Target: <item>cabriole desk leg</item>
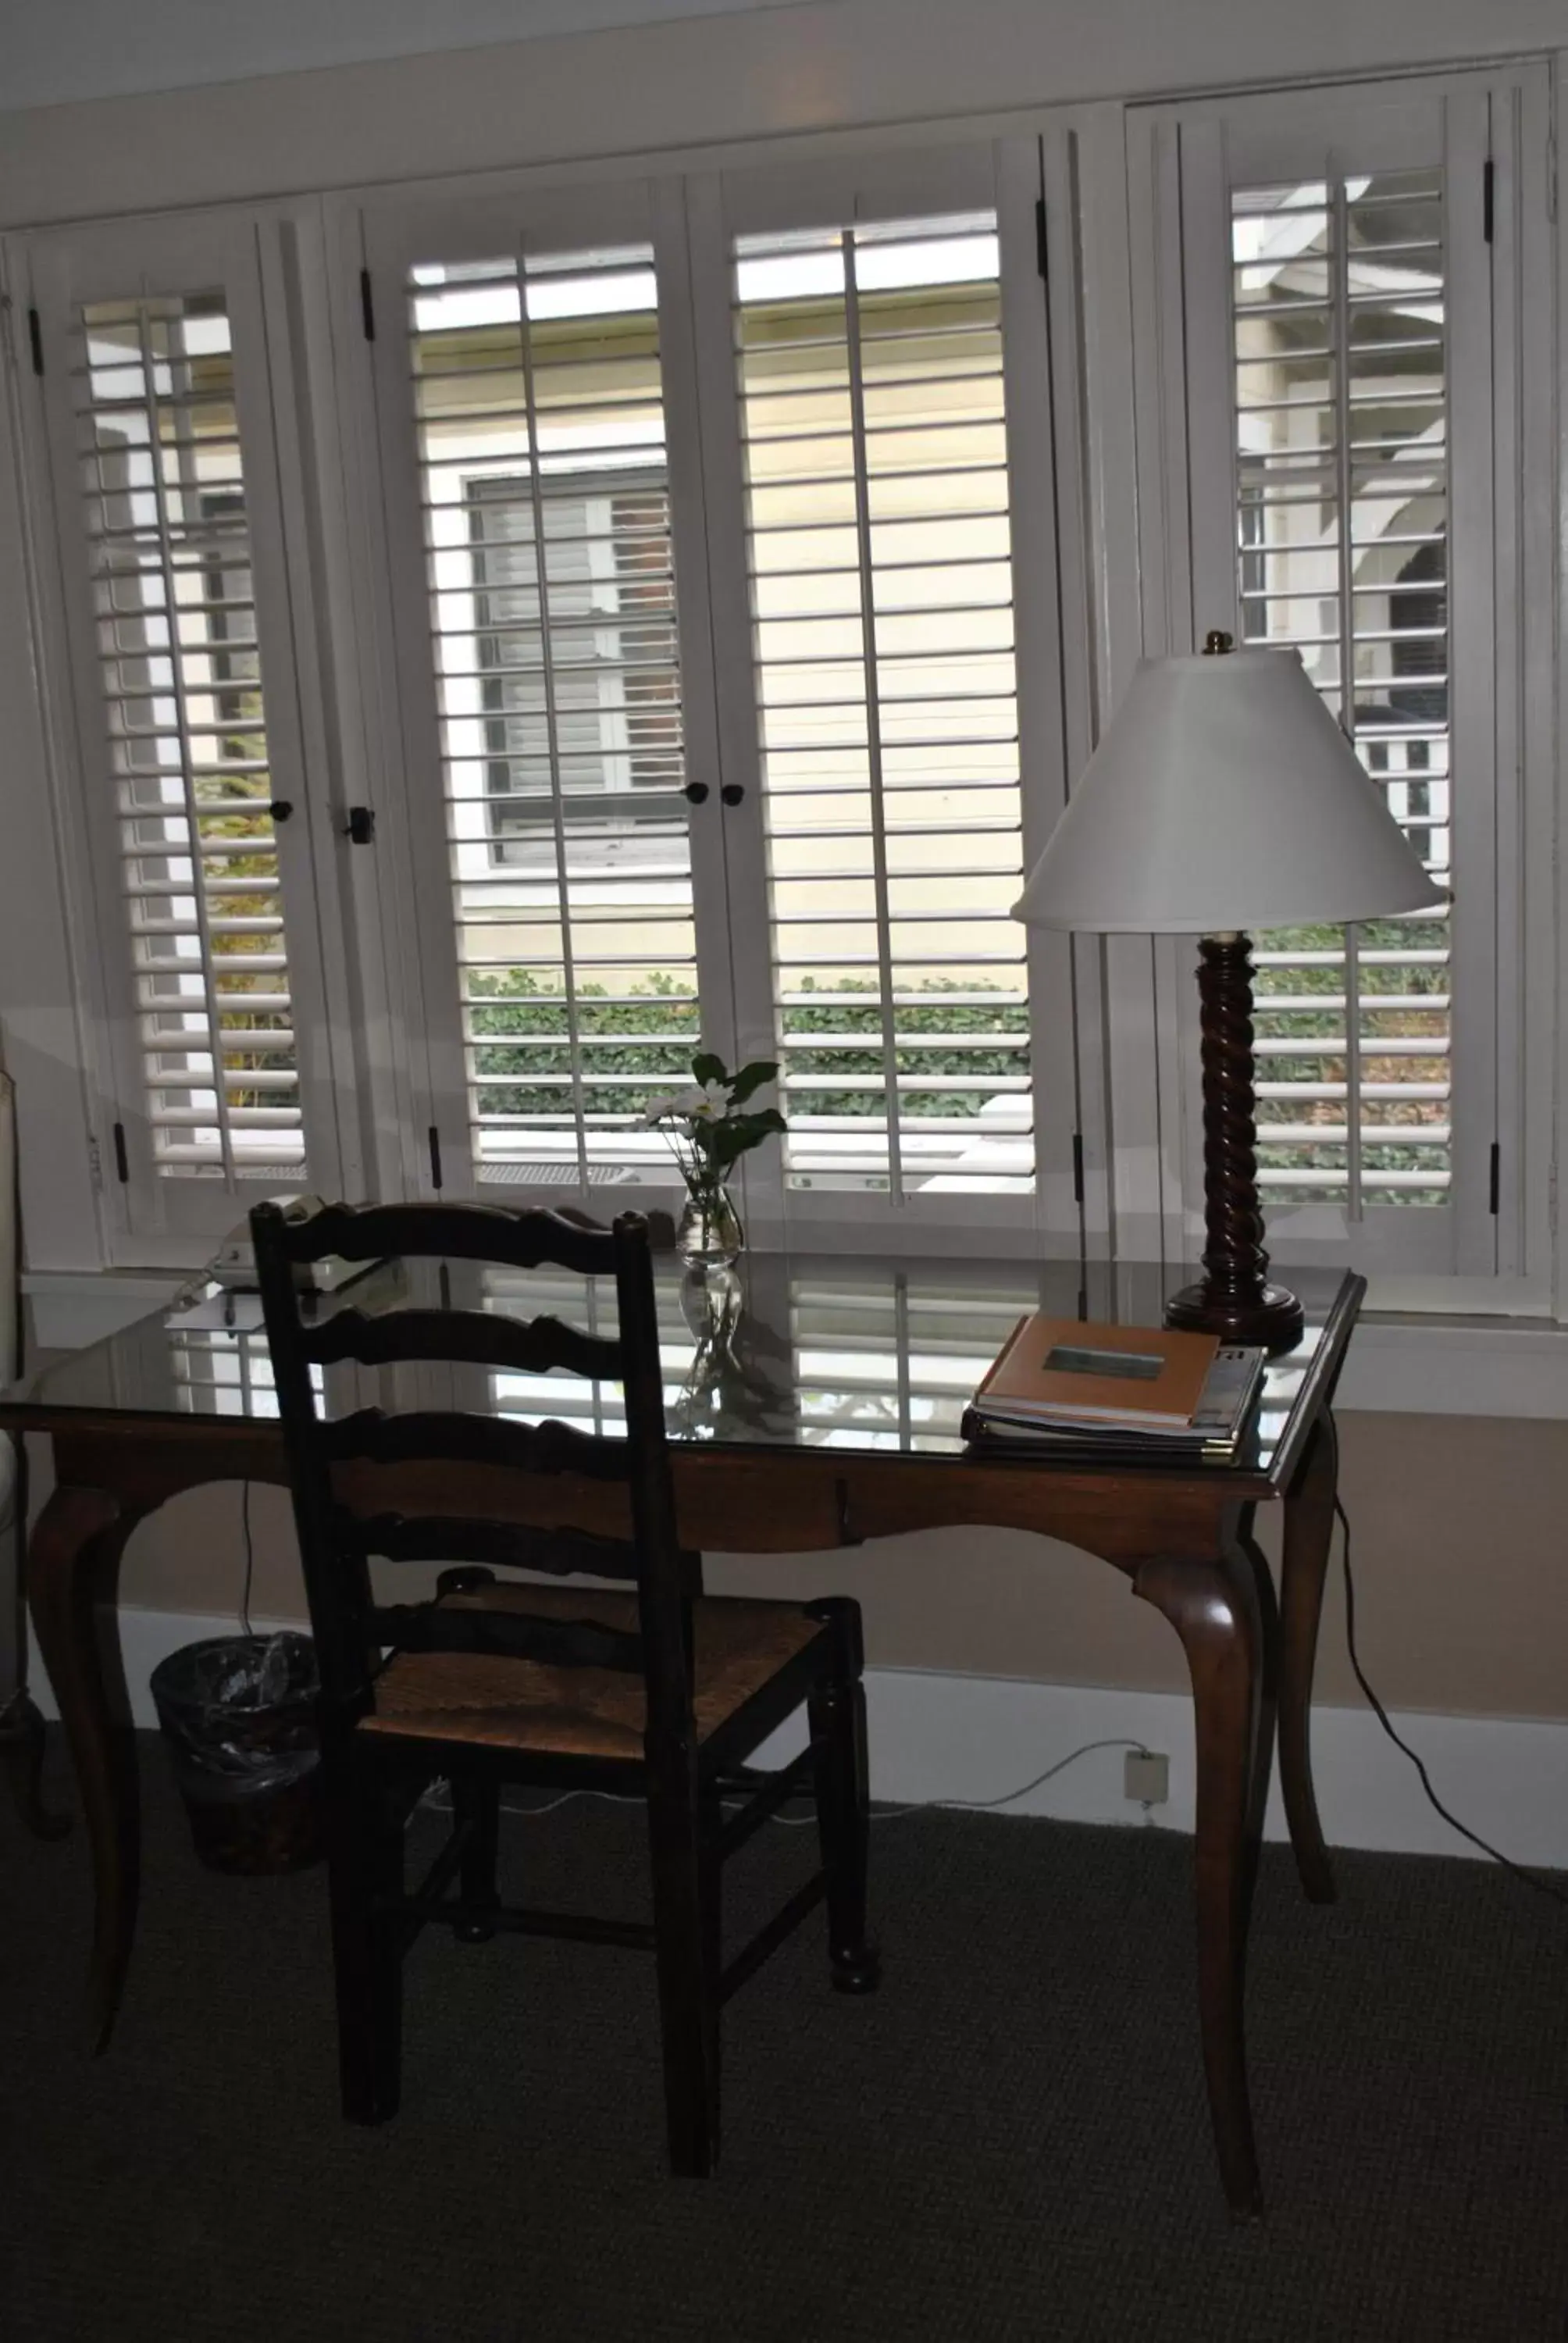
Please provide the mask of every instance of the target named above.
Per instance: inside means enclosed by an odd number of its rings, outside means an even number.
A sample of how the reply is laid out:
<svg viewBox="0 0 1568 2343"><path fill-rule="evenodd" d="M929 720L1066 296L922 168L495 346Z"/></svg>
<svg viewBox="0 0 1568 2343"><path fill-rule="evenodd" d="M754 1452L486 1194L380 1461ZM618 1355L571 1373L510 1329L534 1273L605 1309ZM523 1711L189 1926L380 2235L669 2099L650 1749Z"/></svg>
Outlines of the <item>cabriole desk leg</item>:
<svg viewBox="0 0 1568 2343"><path fill-rule="evenodd" d="M1337 1891L1315 1802L1310 1745L1312 1693L1322 1605L1330 1555L1338 1477L1338 1435L1332 1415L1325 1409L1312 1431L1298 1475L1284 1501L1282 1581L1282 1669L1279 1719L1279 1750L1282 1793L1300 1877L1307 1897L1315 1902L1333 1902Z"/></svg>
<svg viewBox="0 0 1568 2343"><path fill-rule="evenodd" d="M30 1548L28 1590L34 1623L70 1748L92 1849L96 1903L87 2009L87 2036L95 2054L106 2047L122 1990L134 1933L139 1882L139 1795L136 1749L119 1654L116 1598L120 1556L138 1516L104 1489L65 1485L55 1488L35 1527Z"/></svg>
<svg viewBox="0 0 1568 2343"><path fill-rule="evenodd" d="M1160 1558L1141 1564L1134 1574L1134 1590L1166 1614L1182 1641L1189 1664L1195 1714L1197 1775L1195 1854L1200 2001L1205 2077L1223 2186L1233 2217L1241 2221L1261 2216L1262 2201L1247 2083L1244 2030L1244 1984L1251 1835L1256 1821L1253 1783L1263 1661L1262 1627L1252 1565L1246 1553L1235 1546L1219 1556Z"/></svg>

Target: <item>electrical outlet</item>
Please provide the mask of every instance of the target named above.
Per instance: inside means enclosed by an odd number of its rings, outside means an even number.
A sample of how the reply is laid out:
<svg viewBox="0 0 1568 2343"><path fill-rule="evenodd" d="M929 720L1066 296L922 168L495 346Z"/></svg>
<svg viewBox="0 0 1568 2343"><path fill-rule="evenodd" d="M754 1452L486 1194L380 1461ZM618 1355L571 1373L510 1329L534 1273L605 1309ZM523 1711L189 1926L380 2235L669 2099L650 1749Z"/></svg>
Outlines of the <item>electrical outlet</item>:
<svg viewBox="0 0 1568 2343"><path fill-rule="evenodd" d="M1169 1797L1169 1757L1161 1753L1128 1751L1124 1756L1124 1794L1128 1799L1150 1805L1167 1802Z"/></svg>

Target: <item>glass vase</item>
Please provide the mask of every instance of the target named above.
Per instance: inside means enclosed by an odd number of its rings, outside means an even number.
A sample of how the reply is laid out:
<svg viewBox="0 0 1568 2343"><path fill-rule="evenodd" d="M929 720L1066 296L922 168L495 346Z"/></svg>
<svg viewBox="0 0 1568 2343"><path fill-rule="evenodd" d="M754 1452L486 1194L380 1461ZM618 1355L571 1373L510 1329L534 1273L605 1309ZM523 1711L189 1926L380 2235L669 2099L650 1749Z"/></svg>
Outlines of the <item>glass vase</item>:
<svg viewBox="0 0 1568 2343"><path fill-rule="evenodd" d="M703 1270L730 1267L744 1248L744 1234L739 1217L725 1186L716 1182L712 1187L690 1191L676 1230L676 1252L691 1269Z"/></svg>

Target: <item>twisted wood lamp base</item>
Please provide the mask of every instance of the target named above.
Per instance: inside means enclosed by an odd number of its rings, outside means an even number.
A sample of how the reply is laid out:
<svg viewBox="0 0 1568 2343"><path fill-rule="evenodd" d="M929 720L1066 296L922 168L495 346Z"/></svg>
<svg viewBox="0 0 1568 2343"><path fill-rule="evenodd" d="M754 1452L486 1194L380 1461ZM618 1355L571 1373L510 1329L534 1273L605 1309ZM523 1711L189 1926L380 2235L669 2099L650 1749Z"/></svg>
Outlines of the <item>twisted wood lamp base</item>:
<svg viewBox="0 0 1568 2343"><path fill-rule="evenodd" d="M1166 1322L1171 1327L1211 1332L1228 1342L1262 1344L1271 1351L1287 1350L1300 1338L1303 1324L1302 1308L1293 1292L1267 1280L1268 1256L1263 1245L1264 1222L1258 1203L1254 1095L1251 939L1243 934L1206 936L1201 940L1198 973L1201 1016L1206 1233L1203 1279L1176 1293L1167 1305Z"/></svg>

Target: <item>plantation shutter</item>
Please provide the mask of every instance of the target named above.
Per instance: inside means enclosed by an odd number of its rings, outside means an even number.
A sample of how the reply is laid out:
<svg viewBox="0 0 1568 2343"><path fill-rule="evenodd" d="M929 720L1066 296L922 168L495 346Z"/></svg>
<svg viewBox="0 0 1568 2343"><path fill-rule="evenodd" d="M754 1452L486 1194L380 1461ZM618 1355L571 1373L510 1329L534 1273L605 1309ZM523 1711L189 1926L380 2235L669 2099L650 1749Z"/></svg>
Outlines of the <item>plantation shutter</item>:
<svg viewBox="0 0 1568 2343"><path fill-rule="evenodd" d="M726 769L754 803L734 817L729 852L759 872L736 960L750 1046L778 1058L788 1132L772 1212L799 1232L949 1226L1045 1229L1042 1173L1060 1172L1073 1120L1072 1011L1062 960L1010 916L1061 799L1062 774L1044 293L1038 264L1039 147L1024 142L817 174L729 176L697 203L705 406ZM1059 1222L1076 1242L1075 1203Z"/></svg>
<svg viewBox="0 0 1568 2343"><path fill-rule="evenodd" d="M259 1195L334 1184L337 1147L320 991L307 793L300 746L255 231L227 225L39 240L30 252L60 549L63 619L75 699L84 816L100 954L106 1099L97 1142L110 1202L128 1237L224 1233Z"/></svg>
<svg viewBox="0 0 1568 2343"><path fill-rule="evenodd" d="M1239 581L1242 639L1251 644L1294 646L1435 881L1451 880L1447 561L1449 510L1442 174L1419 168L1232 189L1231 196L1236 371ZM1447 915L1269 935L1260 940L1257 1033L1260 1170L1264 1202L1342 1200L1351 1217L1374 1203L1442 1203L1451 1189L1452 1097Z"/></svg>
<svg viewBox="0 0 1568 2343"><path fill-rule="evenodd" d="M1494 430L1513 353L1494 346L1487 166L1493 126L1486 93L1401 103L1263 100L1183 126L1183 232L1188 243L1188 424L1193 459L1193 633L1225 625L1241 642L1293 647L1418 855L1455 900L1449 911L1258 936L1255 1031L1260 1189L1278 1259L1325 1241L1372 1268L1493 1271L1500 1255L1489 1188L1499 1116L1498 887L1499 659L1493 584L1500 526Z"/></svg>
<svg viewBox="0 0 1568 2343"><path fill-rule="evenodd" d="M664 327L650 206L636 187L516 211L508 205L369 224L376 279L392 310L374 353L387 461L387 490L430 1060L433 1136L444 1182L573 1194L629 1185L671 1192L677 1174L662 1135L643 1126L646 1105L685 1080L703 1031L697 877L690 838L683 629L694 622L678 600ZM722 871L716 900L704 908L723 965Z"/></svg>

